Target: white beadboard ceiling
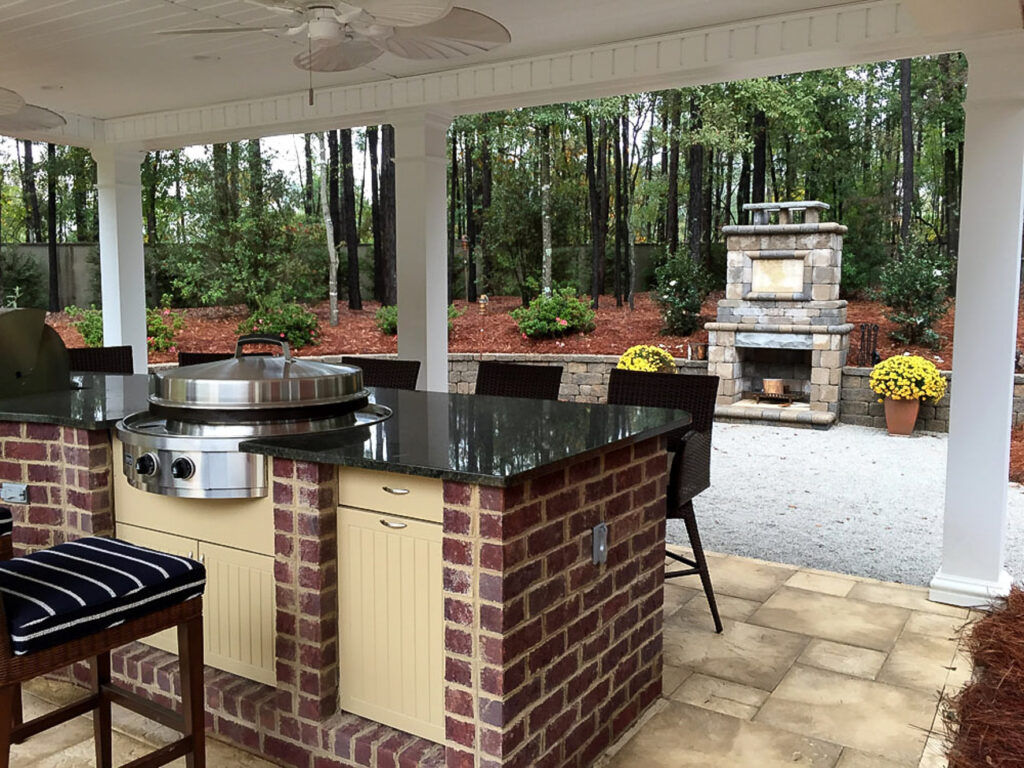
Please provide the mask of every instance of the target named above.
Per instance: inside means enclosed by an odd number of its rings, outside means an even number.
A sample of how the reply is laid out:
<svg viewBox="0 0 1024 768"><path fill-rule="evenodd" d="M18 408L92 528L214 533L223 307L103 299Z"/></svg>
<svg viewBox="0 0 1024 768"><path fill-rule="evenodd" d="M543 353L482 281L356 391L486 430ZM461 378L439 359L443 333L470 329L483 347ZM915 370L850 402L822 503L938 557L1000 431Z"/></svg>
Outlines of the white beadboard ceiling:
<svg viewBox="0 0 1024 768"><path fill-rule="evenodd" d="M205 26L280 24L281 16L248 0L0 0L0 86L18 91L31 103L84 117L106 119L299 92L307 86L309 74L293 66L291 59L305 47L305 38L263 33L174 37L154 34L160 30ZM316 87L358 84L461 67L485 60L506 60L543 55L758 18L844 5L864 5L850 0L457 0L458 4L492 16L509 28L512 43L491 53L453 62L409 61L386 54L367 67L346 73L313 74ZM923 26L979 25L983 21L988 29L1020 28L1020 9L1016 0L905 0Z"/></svg>
<svg viewBox="0 0 1024 768"><path fill-rule="evenodd" d="M291 59L305 47L304 38L264 33L171 37L154 34L160 30L204 26L280 24L282 16L245 0L0 0L0 86L16 90L32 103L65 112L102 119L290 93L306 88L309 75L293 66ZM507 59L534 56L741 20L753 14L765 16L841 4L846 0L463 0L457 4L495 17L510 30L513 43L492 53L456 62L414 62L386 54L369 66L352 72L312 75L316 86L353 84L455 68L484 58Z"/></svg>

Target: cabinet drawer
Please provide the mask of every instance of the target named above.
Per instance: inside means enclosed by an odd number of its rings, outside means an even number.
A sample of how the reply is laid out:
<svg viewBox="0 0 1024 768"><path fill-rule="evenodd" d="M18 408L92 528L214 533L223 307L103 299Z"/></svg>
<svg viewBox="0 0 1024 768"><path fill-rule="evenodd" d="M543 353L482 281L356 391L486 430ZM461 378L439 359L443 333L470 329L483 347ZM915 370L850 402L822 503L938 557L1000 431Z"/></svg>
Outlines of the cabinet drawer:
<svg viewBox="0 0 1024 768"><path fill-rule="evenodd" d="M384 512L405 517L439 523L443 521L443 501L442 480L418 476L345 467L339 470L339 505Z"/></svg>
<svg viewBox="0 0 1024 768"><path fill-rule="evenodd" d="M441 556L442 526L343 507L339 511L339 628L340 704L343 709L440 743L444 740L442 561Z"/></svg>

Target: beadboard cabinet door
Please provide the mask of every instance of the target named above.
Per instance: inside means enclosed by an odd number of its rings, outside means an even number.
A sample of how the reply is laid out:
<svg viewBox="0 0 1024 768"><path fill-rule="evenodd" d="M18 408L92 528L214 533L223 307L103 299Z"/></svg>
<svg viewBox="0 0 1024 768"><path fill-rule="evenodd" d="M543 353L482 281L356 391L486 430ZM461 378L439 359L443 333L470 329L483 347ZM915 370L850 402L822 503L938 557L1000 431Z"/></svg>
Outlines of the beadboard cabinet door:
<svg viewBox="0 0 1024 768"><path fill-rule="evenodd" d="M126 524L119 523L116 530L118 538L146 547L199 559L207 569L207 581L204 597L204 660L207 665L273 686L276 682L274 633L275 622L274 558ZM175 630L166 630L145 638L143 642L171 653L177 653L177 638Z"/></svg>
<svg viewBox="0 0 1024 768"><path fill-rule="evenodd" d="M370 511L339 507L339 591L340 705L342 709L438 742L444 741L443 678L442 525Z"/></svg>

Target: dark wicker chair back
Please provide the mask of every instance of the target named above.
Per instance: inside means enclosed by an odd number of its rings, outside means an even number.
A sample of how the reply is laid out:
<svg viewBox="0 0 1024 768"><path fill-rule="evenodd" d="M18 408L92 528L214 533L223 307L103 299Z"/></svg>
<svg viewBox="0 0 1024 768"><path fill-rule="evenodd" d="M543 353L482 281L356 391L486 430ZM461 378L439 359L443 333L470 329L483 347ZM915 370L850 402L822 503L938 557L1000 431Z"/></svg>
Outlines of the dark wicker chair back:
<svg viewBox="0 0 1024 768"><path fill-rule="evenodd" d="M551 400L557 400L563 371L563 366L533 365L507 363L492 361L481 361L478 366L475 393L479 395L490 395Z"/></svg>
<svg viewBox="0 0 1024 768"><path fill-rule="evenodd" d="M369 386L390 388L406 390L415 390L421 364L420 360L406 360L343 356L341 360L343 364L356 366L362 369L364 385Z"/></svg>
<svg viewBox="0 0 1024 768"><path fill-rule="evenodd" d="M204 352L185 352L183 351L178 353L178 365L181 367L229 359L233 357L233 353L228 352L224 353Z"/></svg>
<svg viewBox="0 0 1024 768"><path fill-rule="evenodd" d="M123 374L130 374L134 373L132 349L129 345L121 346L90 348L68 348L70 370L77 372Z"/></svg>
<svg viewBox="0 0 1024 768"><path fill-rule="evenodd" d="M711 436L719 379L715 376L638 372L613 368L610 376L608 402L612 404L672 408L688 411L691 416L691 427L681 433L669 435L669 449L672 453L669 482L666 498L666 518L684 520L694 555L693 559L667 550L666 556L689 567L685 569L666 572L666 578L691 575L700 575L718 633L722 627L698 530L692 501L695 496L710 486Z"/></svg>

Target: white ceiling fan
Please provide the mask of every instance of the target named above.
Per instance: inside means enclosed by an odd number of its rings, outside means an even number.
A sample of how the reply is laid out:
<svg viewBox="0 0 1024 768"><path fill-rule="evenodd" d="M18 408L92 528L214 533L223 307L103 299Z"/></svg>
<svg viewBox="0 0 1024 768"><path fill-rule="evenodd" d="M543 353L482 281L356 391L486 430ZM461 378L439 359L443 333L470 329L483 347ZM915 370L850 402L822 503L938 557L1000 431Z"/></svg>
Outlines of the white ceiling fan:
<svg viewBox="0 0 1024 768"><path fill-rule="evenodd" d="M511 39L507 29L497 21L483 14L453 5L453 0L359 0L359 5L339 0L248 0L248 2L276 11L290 18L280 26L235 26L166 30L159 34L179 35L259 32L306 36L307 49L292 60L301 69L319 72L348 71L368 64L386 52L408 59L451 59L487 51L508 43Z"/></svg>
<svg viewBox="0 0 1024 768"><path fill-rule="evenodd" d="M14 91L0 87L0 134L13 134L22 131L57 128L66 124L66 120L56 112L34 105L26 103L22 96Z"/></svg>

